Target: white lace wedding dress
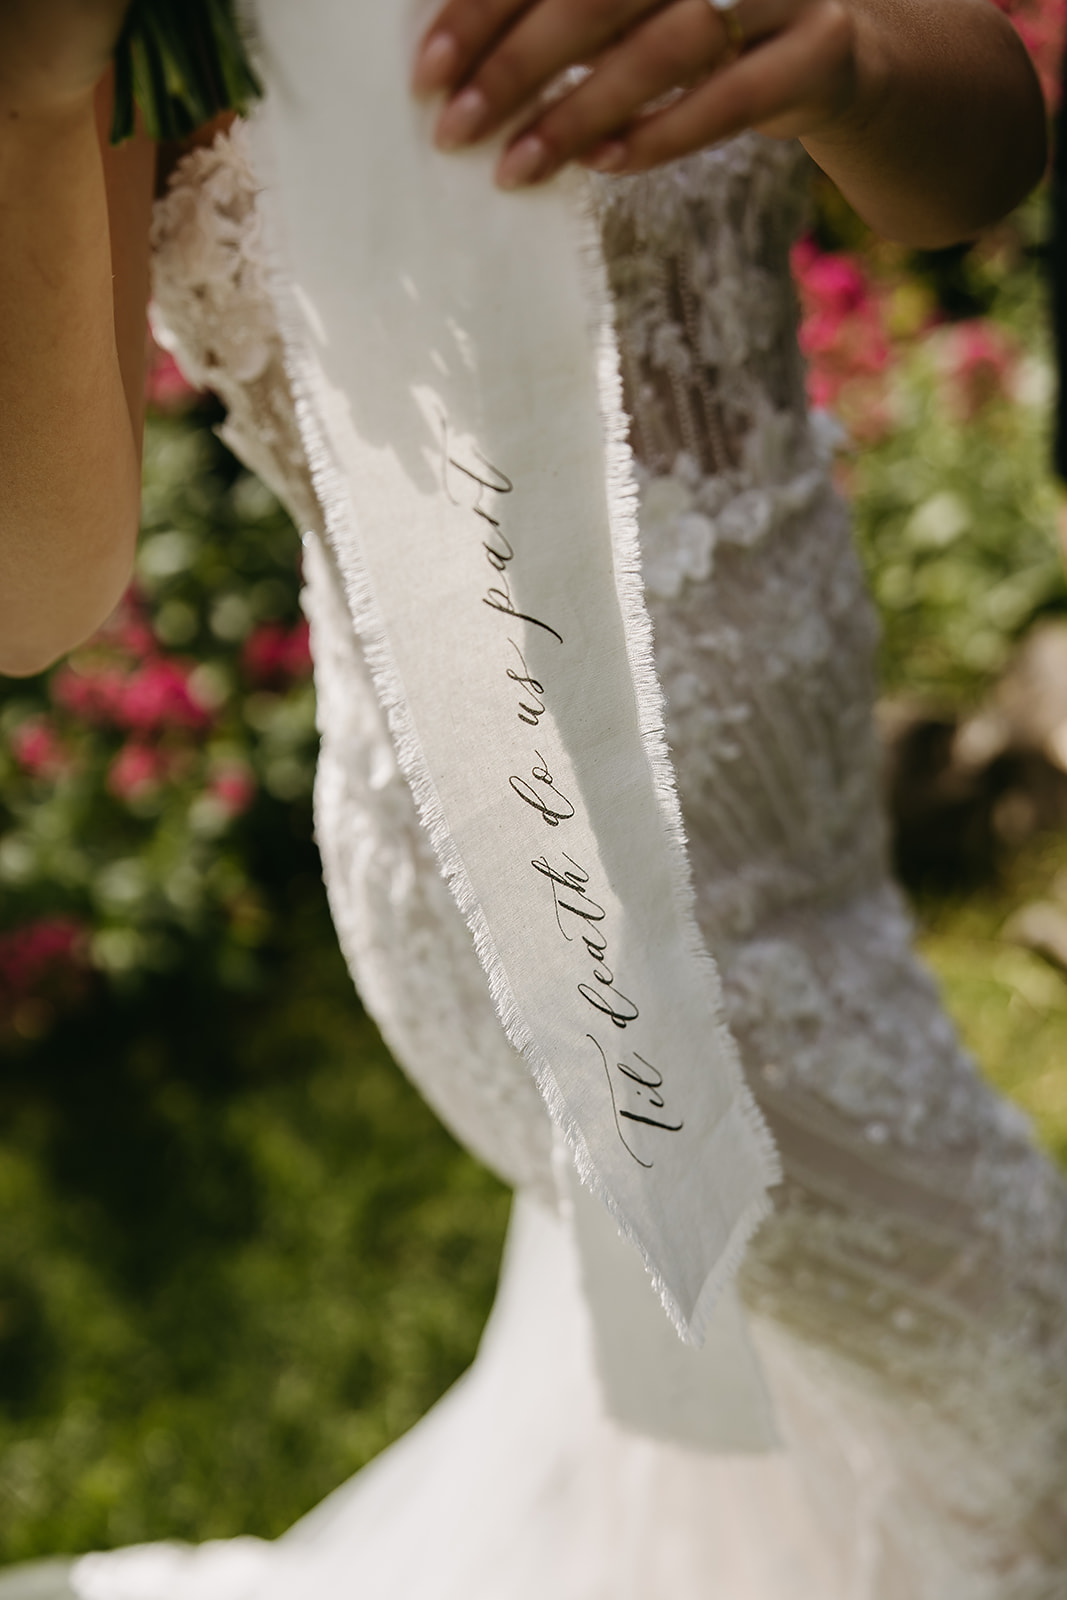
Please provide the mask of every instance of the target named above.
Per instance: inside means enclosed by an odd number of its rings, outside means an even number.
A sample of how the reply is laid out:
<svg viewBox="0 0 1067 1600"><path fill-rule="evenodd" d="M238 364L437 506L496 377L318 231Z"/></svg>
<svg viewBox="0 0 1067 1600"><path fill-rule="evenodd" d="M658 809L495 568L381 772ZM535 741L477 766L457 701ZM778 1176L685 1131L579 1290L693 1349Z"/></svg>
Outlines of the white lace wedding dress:
<svg viewBox="0 0 1067 1600"><path fill-rule="evenodd" d="M499 1028L467 930L438 871L390 746L321 528L293 415L266 280L253 176L241 130L183 162L154 221L157 310L191 373L226 401L228 442L290 505L304 540L322 739L316 824L337 928L362 996L400 1063L457 1136L519 1191L499 1300L473 1371L409 1434L275 1545L242 1539L192 1550L156 1545L12 1575L0 1595L116 1600L742 1600L1063 1600L1067 1593L1067 1190L1016 1114L977 1079L910 948L910 921L888 876L872 710L875 625L841 507L805 408L787 253L804 201L803 159L795 148L752 136L648 178L597 186L640 473L646 586L704 933L722 966L729 1011L749 1079L780 1142L787 1178L743 1268L742 1289L778 1413L784 1448L768 1455L711 1455L624 1429L604 1411L571 1231L556 1213L549 1123L531 1079Z"/></svg>

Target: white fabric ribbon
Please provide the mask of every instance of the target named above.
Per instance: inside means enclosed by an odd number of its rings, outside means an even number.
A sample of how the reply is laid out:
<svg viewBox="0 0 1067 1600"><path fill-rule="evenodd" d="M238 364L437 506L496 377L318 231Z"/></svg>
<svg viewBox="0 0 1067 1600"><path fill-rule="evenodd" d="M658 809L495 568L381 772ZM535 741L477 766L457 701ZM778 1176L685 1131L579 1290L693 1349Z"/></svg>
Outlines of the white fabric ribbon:
<svg viewBox="0 0 1067 1600"><path fill-rule="evenodd" d="M600 249L577 182L514 197L493 190L488 154L443 157L431 148L428 111L406 92L419 9L404 0L256 0L252 13L269 94L254 130L278 256L278 295L304 437L352 612L421 814L476 942L504 1028L526 1058L582 1174L639 1248L680 1331L698 1341L712 1304L764 1210L776 1159L720 1015L719 978L696 933L680 817L666 747L639 571L634 489Z"/></svg>

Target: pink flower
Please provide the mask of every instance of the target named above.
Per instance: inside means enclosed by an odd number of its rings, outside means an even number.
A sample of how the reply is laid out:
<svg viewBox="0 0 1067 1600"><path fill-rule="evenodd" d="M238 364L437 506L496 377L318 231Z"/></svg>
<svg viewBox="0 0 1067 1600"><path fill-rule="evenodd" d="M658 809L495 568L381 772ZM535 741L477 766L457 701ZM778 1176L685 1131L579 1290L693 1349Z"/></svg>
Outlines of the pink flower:
<svg viewBox="0 0 1067 1600"><path fill-rule="evenodd" d="M52 1020L56 1001L67 1004L77 998L84 984L88 963L83 927L70 917L42 918L0 935L0 1031L11 1029L25 1037L40 1037Z"/></svg>
<svg viewBox="0 0 1067 1600"><path fill-rule="evenodd" d="M798 340L808 360L808 392L811 405L836 411L855 436L869 440L881 434L889 422L883 377L890 363L891 349L881 299L861 263L854 256L822 253L810 238L799 241L791 254L802 314Z"/></svg>
<svg viewBox="0 0 1067 1600"><path fill-rule="evenodd" d="M186 410L197 400L199 391L188 382L171 353L162 349L150 337L148 347L145 376L145 399L148 406L154 410L170 414Z"/></svg>
<svg viewBox="0 0 1067 1600"><path fill-rule="evenodd" d="M147 655L156 647L156 641L151 629L144 620L134 615L126 614L119 619L112 635L117 645L131 656L140 657Z"/></svg>
<svg viewBox="0 0 1067 1600"><path fill-rule="evenodd" d="M55 704L83 721L91 723L114 722L122 701L126 675L118 665L76 658L60 667L51 677L50 692Z"/></svg>
<svg viewBox="0 0 1067 1600"><path fill-rule="evenodd" d="M211 722L211 714L194 693L190 685L190 668L173 658L157 656L146 661L126 677L114 716L120 724L142 735L169 729L201 730Z"/></svg>
<svg viewBox="0 0 1067 1600"><path fill-rule="evenodd" d="M862 266L853 258L842 253L822 253L810 238L799 240L792 251L792 266L799 286L806 301L810 301L837 319L868 304L871 298L870 285Z"/></svg>
<svg viewBox="0 0 1067 1600"><path fill-rule="evenodd" d="M233 818L243 814L251 805L257 790L256 780L251 768L245 763L234 759L220 764L211 777L207 793L218 802L228 817Z"/></svg>
<svg viewBox="0 0 1067 1600"><path fill-rule="evenodd" d="M947 380L947 397L950 408L960 421L971 421L996 398L1011 398L1019 356L1018 348L1013 339L1002 329L984 318L955 324L940 336L940 365Z"/></svg>
<svg viewBox="0 0 1067 1600"><path fill-rule="evenodd" d="M211 723L212 713L190 686L191 668L181 660L156 654L143 659L131 669L111 661L77 657L54 673L50 687L54 702L83 721L116 725L144 735L170 730L201 731Z"/></svg>
<svg viewBox="0 0 1067 1600"><path fill-rule="evenodd" d="M63 776L72 770L73 760L49 719L42 716L28 719L16 728L11 739L12 754L20 767L32 777L53 780Z"/></svg>
<svg viewBox="0 0 1067 1600"><path fill-rule="evenodd" d="M1008 15L1032 57L1050 108L1055 109L1060 99L1060 67L1067 16L1067 3L1063 0L994 0L1000 9Z"/></svg>
<svg viewBox="0 0 1067 1600"><path fill-rule="evenodd" d="M157 792L169 774L169 765L165 752L132 739L124 745L111 764L107 780L108 789L119 801L128 802L146 798Z"/></svg>
<svg viewBox="0 0 1067 1600"><path fill-rule="evenodd" d="M57 973L83 968L85 964L83 944L84 928L71 917L43 917L0 936L0 988L15 996L21 996L34 991L43 981Z"/></svg>
<svg viewBox="0 0 1067 1600"><path fill-rule="evenodd" d="M243 648L243 664L248 677L259 687L282 687L294 680L305 677L310 672L312 663L308 623L303 619L289 630L279 623L262 623L248 637Z"/></svg>

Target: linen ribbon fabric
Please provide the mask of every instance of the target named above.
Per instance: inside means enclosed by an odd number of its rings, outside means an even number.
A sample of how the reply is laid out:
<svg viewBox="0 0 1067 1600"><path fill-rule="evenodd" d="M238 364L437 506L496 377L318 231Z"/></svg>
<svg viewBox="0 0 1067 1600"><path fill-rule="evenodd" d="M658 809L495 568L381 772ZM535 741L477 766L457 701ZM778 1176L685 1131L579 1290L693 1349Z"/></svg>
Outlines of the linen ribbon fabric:
<svg viewBox="0 0 1067 1600"><path fill-rule="evenodd" d="M473 934L503 1026L530 1066L585 1184L601 1197L641 1254L680 1333L699 1343L713 1304L765 1209L777 1169L772 1144L742 1080L734 1045L721 1019L718 975L696 932L681 821L666 747L639 570L635 493L602 260L579 180L512 197L494 191L486 153L444 157L431 149L428 112L405 89L422 10L415 0L255 0L250 14L268 94L253 129L276 256L276 291L306 448L354 619L421 815Z"/></svg>

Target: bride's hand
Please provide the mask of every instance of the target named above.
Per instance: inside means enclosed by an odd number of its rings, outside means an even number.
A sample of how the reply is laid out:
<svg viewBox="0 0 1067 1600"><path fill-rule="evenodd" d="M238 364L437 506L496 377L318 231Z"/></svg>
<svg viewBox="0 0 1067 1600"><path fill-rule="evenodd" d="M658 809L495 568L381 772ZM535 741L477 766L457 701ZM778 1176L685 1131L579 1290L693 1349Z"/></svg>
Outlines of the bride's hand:
<svg viewBox="0 0 1067 1600"><path fill-rule="evenodd" d="M536 107L509 141L496 170L503 188L545 180L571 159L602 171L641 171L722 140L752 126L783 137L810 134L835 117L851 98L854 75L855 24L846 0L742 0L726 14L705 0L534 0L447 0L424 37L415 71L415 89L447 95L434 135L440 148L453 149L493 134L529 107ZM547 107L536 99L566 68L587 67L585 78Z"/></svg>
<svg viewBox="0 0 1067 1600"><path fill-rule="evenodd" d="M130 0L0 0L0 117L5 121L91 110L94 88L107 70Z"/></svg>

